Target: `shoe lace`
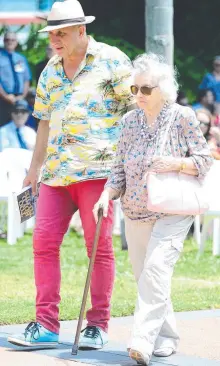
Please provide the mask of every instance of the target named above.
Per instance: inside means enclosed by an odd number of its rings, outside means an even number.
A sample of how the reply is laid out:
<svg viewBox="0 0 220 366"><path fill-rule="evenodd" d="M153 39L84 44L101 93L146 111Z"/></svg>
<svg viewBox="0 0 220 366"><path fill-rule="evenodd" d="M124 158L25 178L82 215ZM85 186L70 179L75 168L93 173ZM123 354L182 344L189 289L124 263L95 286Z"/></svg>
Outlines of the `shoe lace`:
<svg viewBox="0 0 220 366"><path fill-rule="evenodd" d="M40 331L41 325L39 323L35 322L31 322L26 328L24 333L25 337L26 338L28 334L29 332L32 340L32 338L36 340L40 337Z"/></svg>
<svg viewBox="0 0 220 366"><path fill-rule="evenodd" d="M99 338L97 337L101 336L99 328L95 326L87 326L86 328L81 331L83 332L85 330L84 336L88 338Z"/></svg>

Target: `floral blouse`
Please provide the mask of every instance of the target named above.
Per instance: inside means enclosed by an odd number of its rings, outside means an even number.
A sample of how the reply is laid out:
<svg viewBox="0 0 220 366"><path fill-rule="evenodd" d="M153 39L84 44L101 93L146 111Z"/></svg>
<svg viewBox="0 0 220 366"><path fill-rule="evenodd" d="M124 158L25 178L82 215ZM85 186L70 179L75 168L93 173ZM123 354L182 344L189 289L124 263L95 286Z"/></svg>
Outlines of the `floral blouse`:
<svg viewBox="0 0 220 366"><path fill-rule="evenodd" d="M144 222L157 220L165 214L151 212L147 210L147 188L145 176L151 165L153 157L160 154L160 150L167 126L171 118L173 119L167 137L163 153L164 156L185 157L190 157L193 161L198 171L198 179L203 179L211 166L213 160L208 146L199 127L199 123L196 119L194 111L190 108L172 104L167 107L162 125L157 122L151 134L155 133L160 125L157 137L149 143L143 135L141 127L146 118L143 110L136 109L129 112L123 117L121 124L121 132L117 148L116 158L110 175L105 187L110 187L118 191L117 198L121 197L122 208L125 215L134 220L140 220Z"/></svg>

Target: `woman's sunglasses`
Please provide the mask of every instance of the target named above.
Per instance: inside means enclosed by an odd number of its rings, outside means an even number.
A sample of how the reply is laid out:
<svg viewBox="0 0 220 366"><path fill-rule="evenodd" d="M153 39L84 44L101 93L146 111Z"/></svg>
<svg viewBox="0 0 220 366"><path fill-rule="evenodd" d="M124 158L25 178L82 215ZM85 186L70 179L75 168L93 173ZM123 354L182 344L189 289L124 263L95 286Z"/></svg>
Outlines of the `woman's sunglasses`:
<svg viewBox="0 0 220 366"><path fill-rule="evenodd" d="M136 85L132 85L131 88L131 92L133 95L137 95L139 90L140 90L143 95L151 95L152 92L154 88L158 87L156 86L152 87L146 86L137 87Z"/></svg>

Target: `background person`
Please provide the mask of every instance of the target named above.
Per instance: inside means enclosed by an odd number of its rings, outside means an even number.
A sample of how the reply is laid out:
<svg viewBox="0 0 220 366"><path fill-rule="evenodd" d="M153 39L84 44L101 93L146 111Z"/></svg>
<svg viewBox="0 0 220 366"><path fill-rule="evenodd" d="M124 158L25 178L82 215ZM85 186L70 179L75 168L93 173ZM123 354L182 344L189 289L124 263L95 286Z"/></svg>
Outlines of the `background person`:
<svg viewBox="0 0 220 366"><path fill-rule="evenodd" d="M26 125L30 127L36 131L37 131L38 123L38 121L33 115L35 100L36 96L36 92L35 88L29 88L29 90L26 97L27 103L28 101L29 111L30 113L28 119L26 123Z"/></svg>
<svg viewBox="0 0 220 366"><path fill-rule="evenodd" d="M210 112L206 109L200 109L196 110L196 117L200 124L200 128L211 150L212 155L214 159L219 160L220 160L220 131L219 127L213 126L213 118Z"/></svg>
<svg viewBox="0 0 220 366"><path fill-rule="evenodd" d="M204 77L199 87L201 89L208 89L212 91L214 95L215 99L215 101L219 103L220 101L220 56L216 56L213 61L213 70L211 73L207 73Z"/></svg>
<svg viewBox="0 0 220 366"><path fill-rule="evenodd" d="M214 95L212 91L208 89L200 89L198 93L197 102L192 105L192 106L194 110L201 109L205 109L209 111L209 112L213 114L214 112L214 99L215 101Z"/></svg>
<svg viewBox="0 0 220 366"><path fill-rule="evenodd" d="M11 121L7 124L1 127L0 128L0 152L7 148L18 148L30 150L33 150L35 145L36 139L36 132L32 129L25 125L27 121L29 114L29 110L27 101L23 100L18 100L20 101L16 101L12 111L11 117Z"/></svg>
<svg viewBox="0 0 220 366"><path fill-rule="evenodd" d="M212 125L212 114L206 109L204 109L200 108L202 109L198 109L195 111L196 117L200 124L200 128L207 142L210 138L210 132Z"/></svg>
<svg viewBox="0 0 220 366"><path fill-rule="evenodd" d="M189 106L189 103L188 98L185 92L183 91L179 91L178 94L177 99L177 103L180 105L185 106Z"/></svg>
<svg viewBox="0 0 220 366"><path fill-rule="evenodd" d="M6 124L10 119L13 106L17 100L21 99L25 99L29 89L31 77L31 73L26 59L24 56L19 53L15 52L18 43L16 34L13 32L6 32L4 36L4 48L0 50L0 109L1 113L0 118L0 126Z"/></svg>

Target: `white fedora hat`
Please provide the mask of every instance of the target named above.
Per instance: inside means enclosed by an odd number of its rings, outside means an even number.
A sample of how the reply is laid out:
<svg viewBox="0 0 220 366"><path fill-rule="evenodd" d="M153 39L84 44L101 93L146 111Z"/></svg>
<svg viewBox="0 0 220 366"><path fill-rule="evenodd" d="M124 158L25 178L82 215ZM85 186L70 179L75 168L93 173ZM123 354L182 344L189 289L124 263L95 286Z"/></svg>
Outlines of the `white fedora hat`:
<svg viewBox="0 0 220 366"><path fill-rule="evenodd" d="M47 26L38 32L48 32L56 29L63 28L75 25L82 25L91 23L95 20L95 16L85 16L84 12L80 3L76 0L66 0L62 2L58 1L54 3L50 12L47 19Z"/></svg>

